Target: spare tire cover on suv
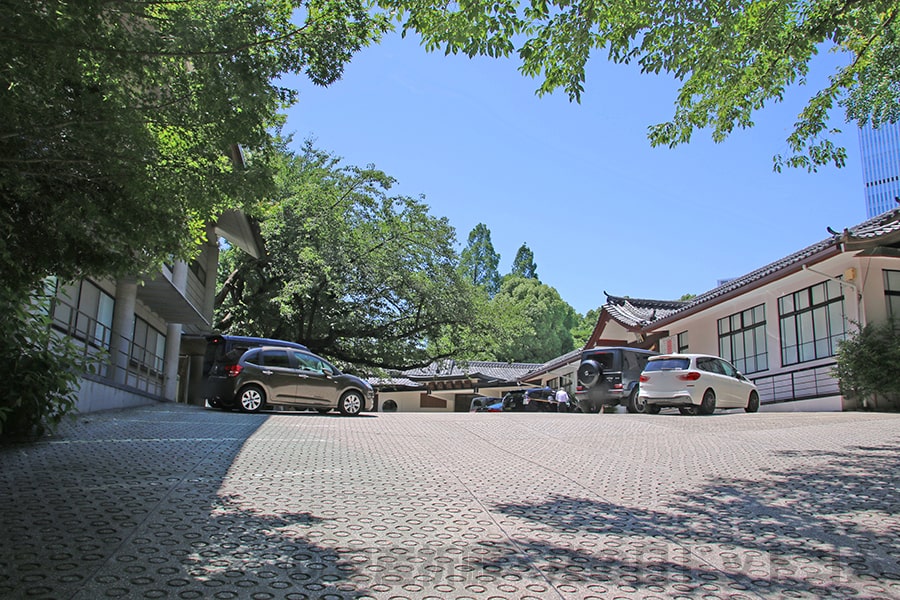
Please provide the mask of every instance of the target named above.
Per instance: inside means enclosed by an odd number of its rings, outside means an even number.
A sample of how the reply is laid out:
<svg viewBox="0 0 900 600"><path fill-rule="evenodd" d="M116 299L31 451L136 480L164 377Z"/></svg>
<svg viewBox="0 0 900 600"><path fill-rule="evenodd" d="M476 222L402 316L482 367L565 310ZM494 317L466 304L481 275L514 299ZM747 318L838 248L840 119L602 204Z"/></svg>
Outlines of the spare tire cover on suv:
<svg viewBox="0 0 900 600"><path fill-rule="evenodd" d="M585 360L580 364L577 374L579 383L585 387L591 387L595 385L603 379L603 368L597 361L591 360Z"/></svg>

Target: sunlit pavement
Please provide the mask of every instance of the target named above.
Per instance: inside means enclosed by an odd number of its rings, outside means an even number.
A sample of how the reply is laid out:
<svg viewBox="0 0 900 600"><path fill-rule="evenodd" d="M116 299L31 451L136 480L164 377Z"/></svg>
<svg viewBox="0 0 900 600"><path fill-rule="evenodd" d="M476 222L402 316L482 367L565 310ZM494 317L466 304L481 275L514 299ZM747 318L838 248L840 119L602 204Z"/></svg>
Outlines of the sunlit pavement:
<svg viewBox="0 0 900 600"><path fill-rule="evenodd" d="M606 414L367 414L353 419L314 413L250 415L170 404L86 416L42 442L0 447L0 598L127 598L493 598L900 598L900 415L853 413L785 414L729 414L701 417Z"/></svg>

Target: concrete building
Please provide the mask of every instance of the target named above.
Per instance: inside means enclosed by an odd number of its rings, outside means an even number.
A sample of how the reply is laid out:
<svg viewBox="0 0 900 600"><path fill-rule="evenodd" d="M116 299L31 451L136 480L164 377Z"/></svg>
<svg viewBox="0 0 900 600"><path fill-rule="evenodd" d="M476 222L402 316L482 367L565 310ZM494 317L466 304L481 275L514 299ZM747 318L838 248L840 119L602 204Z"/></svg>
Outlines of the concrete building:
<svg viewBox="0 0 900 600"><path fill-rule="evenodd" d="M210 331L213 315L220 237L256 257L262 256L264 251L257 224L239 211L228 211L207 227L207 239L199 255L192 262L174 261L155 274L108 280L87 279L69 284L53 282L55 296L50 310L54 328L75 340L94 361L95 372L83 375L79 391L77 409L82 412L141 405L163 400L187 400L186 382L190 372L190 363L181 352L181 333L205 333Z"/></svg>

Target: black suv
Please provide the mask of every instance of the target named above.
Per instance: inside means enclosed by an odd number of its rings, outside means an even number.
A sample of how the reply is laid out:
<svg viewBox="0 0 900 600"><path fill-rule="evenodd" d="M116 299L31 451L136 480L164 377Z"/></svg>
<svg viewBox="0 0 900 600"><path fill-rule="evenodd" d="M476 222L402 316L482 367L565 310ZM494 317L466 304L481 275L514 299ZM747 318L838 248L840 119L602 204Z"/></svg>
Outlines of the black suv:
<svg viewBox="0 0 900 600"><path fill-rule="evenodd" d="M626 347L602 347L588 349L583 351L580 365L577 372L578 382L575 393L575 398L583 413L597 413L605 406L615 406L624 402L628 413L643 413L647 411L646 403L641 401L637 395L640 375L651 356L659 354L652 351Z"/></svg>

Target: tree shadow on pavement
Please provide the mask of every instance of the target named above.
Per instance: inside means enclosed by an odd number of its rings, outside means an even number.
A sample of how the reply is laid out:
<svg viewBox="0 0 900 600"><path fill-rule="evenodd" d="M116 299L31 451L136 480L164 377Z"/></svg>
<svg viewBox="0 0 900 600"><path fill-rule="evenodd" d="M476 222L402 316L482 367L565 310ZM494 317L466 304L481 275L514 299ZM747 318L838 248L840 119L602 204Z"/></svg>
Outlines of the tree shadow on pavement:
<svg viewBox="0 0 900 600"><path fill-rule="evenodd" d="M441 466L426 480L413 464L398 463L365 452L354 435L328 437L321 428L303 425L331 420L278 419L268 415L238 415L180 407L157 407L83 419L51 441L0 451L0 569L0 597L93 599L102 597L267 598L453 597L492 594L501 597L727 596L816 597L900 597L897 535L900 446L859 447L831 455L784 455L785 463L814 466L771 469L763 480L720 479L638 509L566 494L528 503L484 504L462 484L452 492L436 486L452 481ZM408 489L385 491L389 485L406 485Z"/></svg>
<svg viewBox="0 0 900 600"><path fill-rule="evenodd" d="M603 593L641 592L697 597L726 590L739 590L783 597L900 597L900 495L900 446L881 446L849 448L847 452L829 454L815 453L819 467L772 470L764 480L721 479L712 481L698 490L667 498L652 508L626 510L623 506L565 496L554 496L541 503L509 503L494 508L520 526L511 532L512 544L490 544L494 560L482 562L481 569L498 570L524 561L561 589L587 589ZM572 540L570 545L547 542L547 538Z"/></svg>
<svg viewBox="0 0 900 600"><path fill-rule="evenodd" d="M329 520L306 511L283 509L285 498L273 497L267 506L251 506L239 495L223 495L220 490L245 443L270 418L264 415L232 415L178 407L166 409L158 407L87 416L49 441L0 450L0 500L7 509L0 512L0 596L6 599L29 598L174 597L178 598L319 597L328 594L344 595L360 586L348 583L358 571L353 563L330 545L317 543L308 532L328 525ZM258 491L267 481L250 473L249 485Z"/></svg>

